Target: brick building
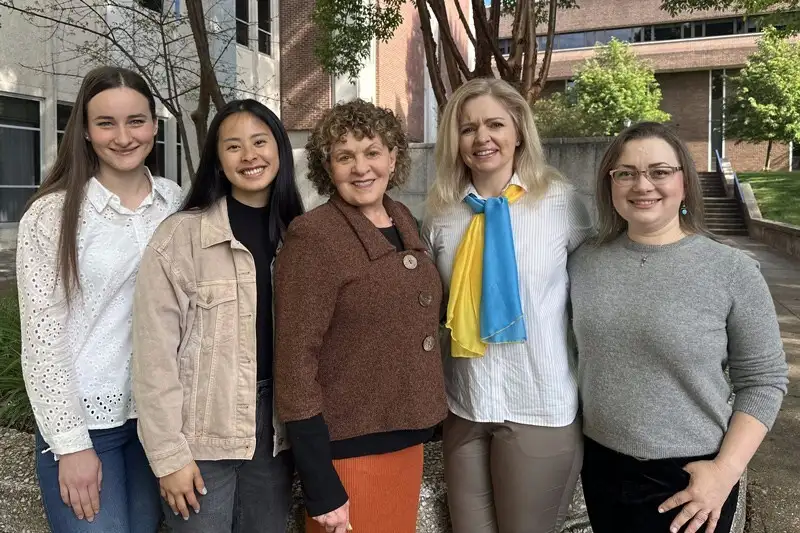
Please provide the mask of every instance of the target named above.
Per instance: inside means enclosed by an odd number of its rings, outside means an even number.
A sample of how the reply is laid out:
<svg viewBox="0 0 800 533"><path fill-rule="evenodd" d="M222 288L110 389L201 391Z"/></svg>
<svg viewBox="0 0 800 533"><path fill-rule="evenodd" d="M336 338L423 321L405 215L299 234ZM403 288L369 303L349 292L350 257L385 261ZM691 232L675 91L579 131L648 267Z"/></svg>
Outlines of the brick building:
<svg viewBox="0 0 800 533"><path fill-rule="evenodd" d="M725 77L735 74L746 62L748 56L756 50L758 36L757 17L744 18L731 11L705 11L681 14L674 18L660 8L661 0L580 0L578 9L560 11L557 20L555 46L546 91L563 90L579 64L593 54L593 46L596 42L607 43L613 37L630 43L638 56L648 61L654 69L663 94L662 109L671 114L671 122L688 145L699 170L714 169L714 153L716 149L730 160L737 171L761 170L766 156L766 143L748 144L724 136L723 102L730 83ZM800 169L800 145L773 144L771 169ZM510 36L512 20L504 19L500 35ZM500 45L509 46L506 39ZM542 34L547 28L539 28Z"/></svg>

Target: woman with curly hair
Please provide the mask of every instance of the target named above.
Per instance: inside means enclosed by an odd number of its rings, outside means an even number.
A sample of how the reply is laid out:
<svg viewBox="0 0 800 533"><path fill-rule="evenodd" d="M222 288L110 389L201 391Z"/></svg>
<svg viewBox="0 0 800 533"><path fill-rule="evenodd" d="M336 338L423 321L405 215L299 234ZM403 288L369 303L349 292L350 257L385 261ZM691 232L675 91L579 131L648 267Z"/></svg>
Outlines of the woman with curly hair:
<svg viewBox="0 0 800 533"><path fill-rule="evenodd" d="M389 198L385 191L406 181L411 163L404 129L392 112L360 100L334 106L319 120L306 146L310 178L321 195L332 195L328 202L292 221L275 269L276 367L276 404L279 418L285 423L303 488L308 515L306 532L414 533L423 466L423 443L430 439L436 426L447 414L437 332L442 291L440 277L418 233L416 221L406 206Z"/></svg>

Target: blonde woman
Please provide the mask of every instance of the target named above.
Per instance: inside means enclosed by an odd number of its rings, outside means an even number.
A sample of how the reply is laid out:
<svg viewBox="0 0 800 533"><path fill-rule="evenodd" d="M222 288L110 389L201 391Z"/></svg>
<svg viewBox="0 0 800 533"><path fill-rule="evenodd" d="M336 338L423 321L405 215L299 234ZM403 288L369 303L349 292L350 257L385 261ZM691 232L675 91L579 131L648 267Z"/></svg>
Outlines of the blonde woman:
<svg viewBox="0 0 800 533"><path fill-rule="evenodd" d="M474 79L455 91L443 113L435 151L437 178L429 197L423 232L442 277L447 299L446 323L449 336L445 344L445 377L450 414L444 425L445 474L454 533L529 533L557 531L564 519L582 463L581 427L578 417L578 396L574 360L567 343L567 256L591 234L591 219L577 192L545 161L532 114L523 97L510 85L497 79Z"/></svg>

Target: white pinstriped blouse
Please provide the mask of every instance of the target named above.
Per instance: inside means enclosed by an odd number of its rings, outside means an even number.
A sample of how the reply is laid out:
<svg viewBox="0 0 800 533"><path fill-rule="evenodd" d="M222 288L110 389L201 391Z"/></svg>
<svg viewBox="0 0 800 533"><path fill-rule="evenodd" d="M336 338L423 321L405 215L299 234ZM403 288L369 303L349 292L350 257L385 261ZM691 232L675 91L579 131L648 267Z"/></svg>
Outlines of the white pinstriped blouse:
<svg viewBox="0 0 800 533"><path fill-rule="evenodd" d="M575 359L567 339L568 326L567 305L569 282L566 268L568 255L592 233L592 221L587 209L574 187L566 182L554 182L544 197L538 200L525 196L510 206L510 210L519 276L520 295L528 339L525 343L489 345L483 358L451 358L449 336L444 343L443 350L446 385L449 408L457 416L476 422L509 422L550 427L563 427L573 422L578 411L578 396ZM425 219L423 234L440 272L446 296L448 295L455 253L473 215L471 209L462 202L443 215ZM510 183L525 187L515 173ZM462 196L477 192L471 184Z"/></svg>

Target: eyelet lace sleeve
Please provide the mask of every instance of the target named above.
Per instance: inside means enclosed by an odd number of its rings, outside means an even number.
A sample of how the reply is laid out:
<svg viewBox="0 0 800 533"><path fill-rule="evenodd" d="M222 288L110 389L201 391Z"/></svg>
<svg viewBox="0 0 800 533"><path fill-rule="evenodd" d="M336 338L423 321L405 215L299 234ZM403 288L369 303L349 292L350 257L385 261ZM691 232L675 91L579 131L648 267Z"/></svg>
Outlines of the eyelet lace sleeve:
<svg viewBox="0 0 800 533"><path fill-rule="evenodd" d="M38 427L44 439L56 455L72 453L92 447L81 403L80 392L67 325L69 313L63 284L58 280L58 266L57 261L60 218L63 194L51 194L37 201L22 218L18 232L17 271L22 341L22 369L27 392Z"/></svg>

